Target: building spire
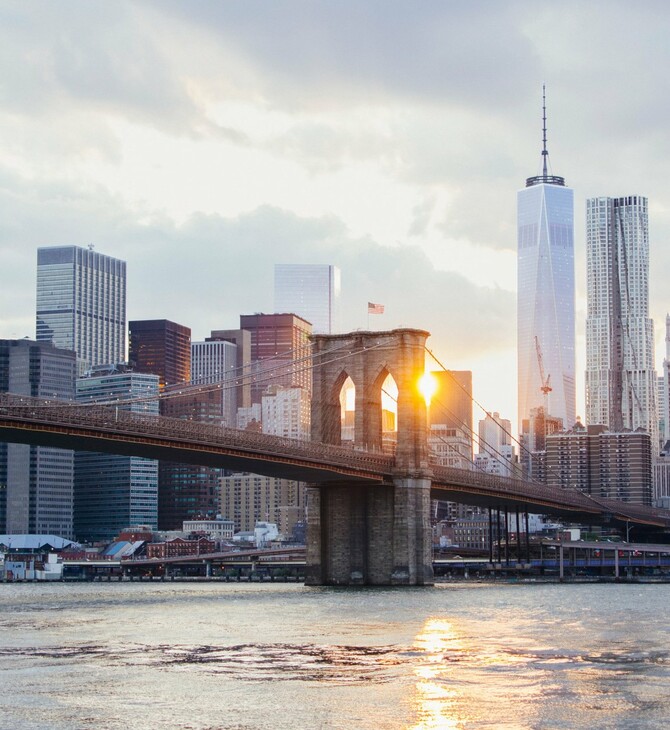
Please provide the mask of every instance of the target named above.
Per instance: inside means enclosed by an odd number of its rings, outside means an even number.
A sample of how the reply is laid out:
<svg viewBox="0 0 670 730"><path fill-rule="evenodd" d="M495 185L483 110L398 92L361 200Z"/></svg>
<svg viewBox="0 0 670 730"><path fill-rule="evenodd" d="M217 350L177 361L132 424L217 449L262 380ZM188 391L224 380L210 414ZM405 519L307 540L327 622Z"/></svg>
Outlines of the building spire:
<svg viewBox="0 0 670 730"><path fill-rule="evenodd" d="M548 169L547 133L546 116L546 84L543 82L542 90L542 174L532 177L526 179L526 188L543 183L564 186L566 181L562 177L549 174Z"/></svg>
<svg viewBox="0 0 670 730"><path fill-rule="evenodd" d="M548 153L547 149L546 122L546 106L545 85L543 82L542 91L542 96L543 124L543 147L542 151L543 163L543 177L547 177L547 161Z"/></svg>

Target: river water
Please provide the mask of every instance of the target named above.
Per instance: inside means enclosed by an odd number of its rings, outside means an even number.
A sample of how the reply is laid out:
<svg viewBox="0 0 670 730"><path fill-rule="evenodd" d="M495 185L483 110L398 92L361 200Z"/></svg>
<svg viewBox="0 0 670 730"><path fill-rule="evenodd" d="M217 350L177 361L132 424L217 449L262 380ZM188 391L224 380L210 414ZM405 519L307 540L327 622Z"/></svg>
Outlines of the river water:
<svg viewBox="0 0 670 730"><path fill-rule="evenodd" d="M0 584L0 727L51 730L73 729L312 730L323 728L426 729L487 728L664 728L670 725L670 585L616 584L575 585L453 583L418 589L351 589L307 588L299 584L187 583Z"/></svg>

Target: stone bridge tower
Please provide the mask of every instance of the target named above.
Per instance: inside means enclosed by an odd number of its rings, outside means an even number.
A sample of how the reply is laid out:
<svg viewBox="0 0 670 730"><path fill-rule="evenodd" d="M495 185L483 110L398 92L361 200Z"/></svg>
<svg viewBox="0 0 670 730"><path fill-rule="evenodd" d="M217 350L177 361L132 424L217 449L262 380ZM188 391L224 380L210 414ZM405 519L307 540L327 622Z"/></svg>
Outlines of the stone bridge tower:
<svg viewBox="0 0 670 730"><path fill-rule="evenodd" d="M374 485L355 483L333 483L308 487L307 585L432 585L432 540L429 516L431 479L427 448L427 410L425 401L418 388L418 382L425 369L425 344L429 332L413 329L398 329L385 332L357 332L340 335L317 335L313 337L314 355L312 407L312 440L328 444L341 444L341 415L340 392L348 376L355 385L354 449L382 451L382 384L390 373L398 386L397 443L393 478L389 483Z"/></svg>

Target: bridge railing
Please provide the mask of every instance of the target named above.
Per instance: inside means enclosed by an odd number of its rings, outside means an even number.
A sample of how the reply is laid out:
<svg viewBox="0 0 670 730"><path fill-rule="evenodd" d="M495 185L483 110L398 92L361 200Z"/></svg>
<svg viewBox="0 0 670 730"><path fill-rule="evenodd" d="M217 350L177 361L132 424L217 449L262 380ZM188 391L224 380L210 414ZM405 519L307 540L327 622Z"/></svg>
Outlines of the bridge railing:
<svg viewBox="0 0 670 730"><path fill-rule="evenodd" d="M44 423L45 425L86 428L109 433L121 438L137 436L240 450L253 454L312 462L317 466L334 466L382 477L392 475L395 462L394 456L343 447L228 428L215 424L148 414L139 414L119 408L36 398L4 393L0 397L0 415L15 421ZM468 488L474 493L484 490L518 499L533 499L590 512L609 512L621 519L630 518L637 521L655 519L670 524L670 511L611 500L585 494L577 490L560 490L522 480L452 467L431 465L434 475L433 481Z"/></svg>
<svg viewBox="0 0 670 730"><path fill-rule="evenodd" d="M499 495L506 494L511 497L540 499L550 504L554 503L558 506L566 506L591 512L599 512L610 513L620 519L628 518L638 521L661 521L670 526L670 510L618 501L599 496L587 494L576 489L561 489L523 480L484 473L479 471L434 465L434 482L470 487L474 491L483 489Z"/></svg>
<svg viewBox="0 0 670 730"><path fill-rule="evenodd" d="M229 428L216 424L149 414L140 414L112 406L82 405L66 401L49 400L5 393L0 395L0 414L18 421L43 423L55 426L87 427L123 437L139 436L160 438L172 441L183 441L224 448L238 448L253 453L289 458L297 458L315 463L386 474L392 471L394 460L392 456L367 452L349 448Z"/></svg>
<svg viewBox="0 0 670 730"><path fill-rule="evenodd" d="M458 468L434 465L433 469L435 482L442 482L471 488L475 491L481 489L520 498L532 496L551 502L571 503L572 506L593 510L594 505L582 492L562 490L558 495L557 490L538 484L519 479L490 474L475 470L466 470Z"/></svg>

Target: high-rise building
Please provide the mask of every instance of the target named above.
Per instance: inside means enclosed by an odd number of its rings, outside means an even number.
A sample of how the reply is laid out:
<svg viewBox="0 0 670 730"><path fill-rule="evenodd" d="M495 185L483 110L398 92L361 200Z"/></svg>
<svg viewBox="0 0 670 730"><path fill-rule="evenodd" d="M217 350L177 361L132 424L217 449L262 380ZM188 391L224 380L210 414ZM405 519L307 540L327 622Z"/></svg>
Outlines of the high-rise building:
<svg viewBox="0 0 670 730"><path fill-rule="evenodd" d="M74 531L78 541L110 541L129 525L148 525L155 529L157 525L158 481L158 461L132 456L92 452L76 452L75 458L74 501ZM79 403L116 402L119 409L148 414L158 414L158 375L135 373L123 366L95 368L83 378L77 379L76 396Z"/></svg>
<svg viewBox="0 0 670 730"><path fill-rule="evenodd" d="M160 399L160 413L164 416L197 420L220 417L220 397L211 391L199 394L190 390L183 394L169 392L171 386L188 383L191 379L191 328L168 320L142 320L129 322L129 362L136 372L158 375L160 390L168 396ZM174 462L159 461L158 526L160 530L179 529L184 520L217 513L218 509L216 500L219 472Z"/></svg>
<svg viewBox="0 0 670 730"><path fill-rule="evenodd" d="M666 328L665 342L666 348L666 354L663 363L663 384L658 405L659 409L659 418L663 424L663 429L660 434L660 441L664 446L670 439L670 314L666 314L666 318L665 322Z"/></svg>
<svg viewBox="0 0 670 730"><path fill-rule="evenodd" d="M654 361L654 342L653 323L649 316L649 251L647 198L634 195L617 198L594 198L587 200L587 239L586 414L587 425L603 424L613 431L644 429L650 434L656 452L658 440L657 383Z"/></svg>
<svg viewBox="0 0 670 730"><path fill-rule="evenodd" d="M211 390L219 405L219 416L218 423L235 429L236 425L238 387L236 383L237 375L237 346L229 341L208 339L207 341L191 343L191 379L193 383L204 386L204 390Z"/></svg>
<svg viewBox="0 0 670 730"><path fill-rule="evenodd" d="M565 179L549 173L546 140L546 110L543 91L543 129L542 174L526 179L526 187L517 194L518 250L517 338L518 358L518 424L529 418L532 409L542 406L552 415L561 419L565 427L573 426L576 416L575 371L575 294L573 224L573 191L565 185Z"/></svg>
<svg viewBox="0 0 670 730"><path fill-rule="evenodd" d="M52 534L68 539L73 539L73 480L74 456L72 451L31 445L1 443L0 448L0 532L11 534ZM73 351L56 348L51 343L23 340L0 340L0 391L41 398L73 400L76 372L76 356Z"/></svg>
<svg viewBox="0 0 670 730"><path fill-rule="evenodd" d="M240 315L240 329L249 331L251 338L251 365L252 375L251 398L252 403L260 403L263 391L270 385L296 386L304 388L311 393L311 349L309 339L312 332L312 325L301 317L291 313Z"/></svg>
<svg viewBox="0 0 670 730"><path fill-rule="evenodd" d="M235 530L252 531L257 521L268 521L277 524L280 532L285 536L291 535L297 523L304 521L306 506L306 489L304 483L287 479L244 473L239 473L221 478L221 513L225 518L235 521Z"/></svg>
<svg viewBox="0 0 670 730"><path fill-rule="evenodd" d="M511 441L511 424L510 420L502 418L498 412L487 413L485 418L480 420L478 424L478 432L479 452L475 457L475 467L485 472L507 476L514 476L518 460L515 448Z"/></svg>
<svg viewBox="0 0 670 730"><path fill-rule="evenodd" d="M161 388L191 381L191 332L190 328L168 320L141 320L129 322L129 362L136 372L154 374L158 375Z"/></svg>
<svg viewBox="0 0 670 730"><path fill-rule="evenodd" d="M86 249L75 246L57 246L37 249L36 341L52 342L55 347L76 351L80 371L98 365L124 362L126 358L126 262L98 253L90 247Z"/></svg>
<svg viewBox="0 0 670 730"><path fill-rule="evenodd" d="M310 400L309 393L304 389L297 387L270 386L262 396L262 429L263 433L295 439L306 440L310 439Z"/></svg>
<svg viewBox="0 0 670 730"><path fill-rule="evenodd" d="M511 423L509 419L503 419L497 411L492 413L487 413L485 418L480 420L478 424L479 454L487 453L493 456L499 455L503 446L507 445L511 445Z"/></svg>
<svg viewBox="0 0 670 730"><path fill-rule="evenodd" d="M238 329L236 330L212 330L209 338L206 338L206 342L215 341L225 341L234 344L236 348L237 357L235 371L236 379L239 383L236 396L237 408L248 408L251 404L251 333L245 330Z"/></svg>
<svg viewBox="0 0 670 730"><path fill-rule="evenodd" d="M637 431L612 432L602 425L586 427L576 423L575 428L546 436L546 485L554 488L577 489L593 496L650 506L652 499L652 468L651 441L649 433L641 430Z"/></svg>
<svg viewBox="0 0 670 730"><path fill-rule="evenodd" d="M324 264L275 264L274 270L275 302L275 311L295 313L311 323L315 334L334 334L340 330L340 271L337 266Z"/></svg>
<svg viewBox="0 0 670 730"><path fill-rule="evenodd" d="M435 391L430 401L428 421L430 426L437 425L443 425L450 429L458 429L472 444L473 423L472 371L462 371L451 370L447 371L433 371L431 374L435 382Z"/></svg>

